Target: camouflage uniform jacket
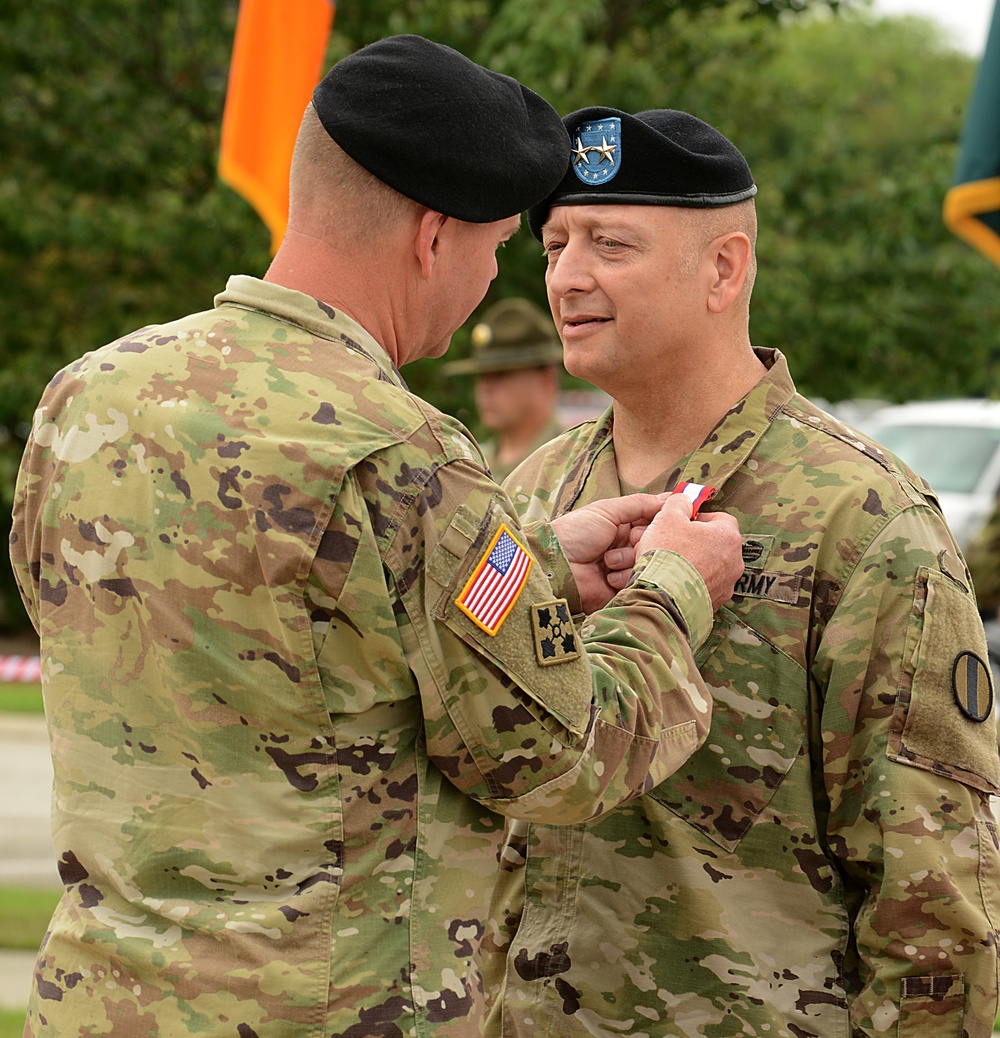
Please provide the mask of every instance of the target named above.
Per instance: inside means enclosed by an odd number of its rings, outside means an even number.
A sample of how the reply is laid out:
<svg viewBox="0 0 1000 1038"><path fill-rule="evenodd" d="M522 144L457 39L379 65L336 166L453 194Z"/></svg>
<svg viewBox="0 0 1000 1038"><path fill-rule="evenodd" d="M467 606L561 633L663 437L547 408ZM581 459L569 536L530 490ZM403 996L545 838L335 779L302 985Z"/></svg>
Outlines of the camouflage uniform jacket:
<svg viewBox="0 0 1000 1038"><path fill-rule="evenodd" d="M864 438L797 395L780 353L757 351L770 371L664 483L687 479L719 488L708 508L737 516L744 536L745 573L696 658L715 700L710 735L698 752L665 783L605 818L568 828L510 823L486 956L488 991L504 983L502 1023L505 1036L608 1035L744 1038L882 1036L987 1038L997 1009L998 849L987 795L996 792L998 761L985 642L965 567L927 484ZM578 427L523 463L505 484L523 518L561 514L618 488L610 410L601 420ZM499 1002L487 1033L501 1033Z"/></svg>
<svg viewBox="0 0 1000 1038"><path fill-rule="evenodd" d="M542 525L529 541L462 426L409 393L383 350L355 322L306 296L250 278L233 278L211 311L139 331L81 358L53 378L36 413L16 492L11 554L28 610L41 636L44 694L54 762L53 839L66 889L38 958L26 1033L285 1038L340 1035L476 1035L484 1019L479 947L500 837L498 811L554 822L589 818L667 776L705 738L711 702L690 652L712 629L706 587L686 560L663 550L645 556L637 581L614 599L582 640L568 618L576 588L550 527ZM455 603L487 568L498 535L518 596L501 624Z"/></svg>

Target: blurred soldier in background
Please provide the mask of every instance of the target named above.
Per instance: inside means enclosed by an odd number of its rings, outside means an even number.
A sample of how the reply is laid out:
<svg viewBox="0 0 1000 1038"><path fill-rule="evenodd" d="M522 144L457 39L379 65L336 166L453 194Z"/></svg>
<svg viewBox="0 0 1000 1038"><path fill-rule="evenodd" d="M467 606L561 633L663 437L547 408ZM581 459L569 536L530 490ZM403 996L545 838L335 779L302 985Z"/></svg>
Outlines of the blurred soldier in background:
<svg viewBox="0 0 1000 1038"><path fill-rule="evenodd" d="M501 301L489 308L471 331L472 357L447 363L443 371L449 375L475 374L475 399L479 420L493 436L480 443L494 479L501 481L529 454L562 431L556 412L562 359L562 346L550 317L529 300L513 298Z"/></svg>

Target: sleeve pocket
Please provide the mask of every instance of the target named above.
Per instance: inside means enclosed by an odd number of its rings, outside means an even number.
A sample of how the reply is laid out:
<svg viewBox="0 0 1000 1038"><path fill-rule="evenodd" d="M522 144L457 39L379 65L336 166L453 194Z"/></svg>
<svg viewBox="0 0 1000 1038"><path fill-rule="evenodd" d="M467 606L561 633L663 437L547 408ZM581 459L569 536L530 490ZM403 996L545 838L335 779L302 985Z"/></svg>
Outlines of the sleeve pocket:
<svg viewBox="0 0 1000 1038"><path fill-rule="evenodd" d="M506 522L516 538L520 529L494 504L485 521L477 525L461 507L427 564L429 583L441 589L433 608L434 617L478 655L488 660L517 685L524 695L541 709L540 717L554 734L566 730L581 738L589 729L593 692L593 681L589 659L568 612L560 629L562 655L556 657L557 666L543 657L538 646L539 611L552 604L552 590L540 565L533 563L518 598L498 629L492 634L473 621L456 603L470 576L481 563L499 527ZM563 652L562 644L573 644L574 653Z"/></svg>
<svg viewBox="0 0 1000 1038"><path fill-rule="evenodd" d="M953 975L918 977L903 977L901 987L900 1012L896 1038L924 1038L930 1034L938 1038L962 1038L964 1025L965 995L964 977L959 974Z"/></svg>
<svg viewBox="0 0 1000 1038"><path fill-rule="evenodd" d="M940 572L921 567L918 574L914 608L910 618L888 752L888 758L952 778L987 794L997 794L1000 775L996 725L993 712L993 685L983 633L971 594Z"/></svg>

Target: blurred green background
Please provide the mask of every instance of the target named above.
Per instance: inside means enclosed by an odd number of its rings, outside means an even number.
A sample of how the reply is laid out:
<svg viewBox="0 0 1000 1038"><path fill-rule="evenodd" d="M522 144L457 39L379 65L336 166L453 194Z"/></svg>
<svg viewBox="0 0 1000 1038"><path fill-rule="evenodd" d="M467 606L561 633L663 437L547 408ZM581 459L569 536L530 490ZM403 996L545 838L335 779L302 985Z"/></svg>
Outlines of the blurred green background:
<svg viewBox="0 0 1000 1038"><path fill-rule="evenodd" d="M755 343L785 351L801 391L832 401L863 396L895 400L992 393L1000 324L996 268L945 230L940 216L976 67L976 59L947 47L931 24L913 19L878 19L864 0L344 0L338 5L327 63L389 33L416 32L453 46L493 69L517 76L565 113L596 102L632 111L653 107L685 108L720 128L746 153L759 185L760 264L750 329ZM137 327L209 307L230 273L263 274L269 259L267 230L247 203L219 181L216 171L221 118L237 7L235 0L31 0L0 0L0 138L0 357L0 526L7 527L13 481L31 415L45 382L64 363ZM513 293L544 303L540 246L523 230L500 255L500 273L482 307ZM469 379L441 379L438 361L422 361L404 370L410 388L476 427ZM0 630L21 630L26 621L6 565L0 568ZM467 353L470 323L455 336L452 355Z"/></svg>

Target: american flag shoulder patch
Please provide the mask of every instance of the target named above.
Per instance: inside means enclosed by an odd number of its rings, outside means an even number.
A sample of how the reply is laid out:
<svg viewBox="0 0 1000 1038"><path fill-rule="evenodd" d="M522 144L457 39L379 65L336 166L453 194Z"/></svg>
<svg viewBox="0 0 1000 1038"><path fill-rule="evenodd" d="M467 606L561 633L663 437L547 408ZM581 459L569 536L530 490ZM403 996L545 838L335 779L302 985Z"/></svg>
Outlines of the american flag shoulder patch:
<svg viewBox="0 0 1000 1038"><path fill-rule="evenodd" d="M512 609L525 585L534 560L523 546L514 538L505 524L501 524L481 559L476 566L455 603L474 623L492 637L496 634Z"/></svg>

